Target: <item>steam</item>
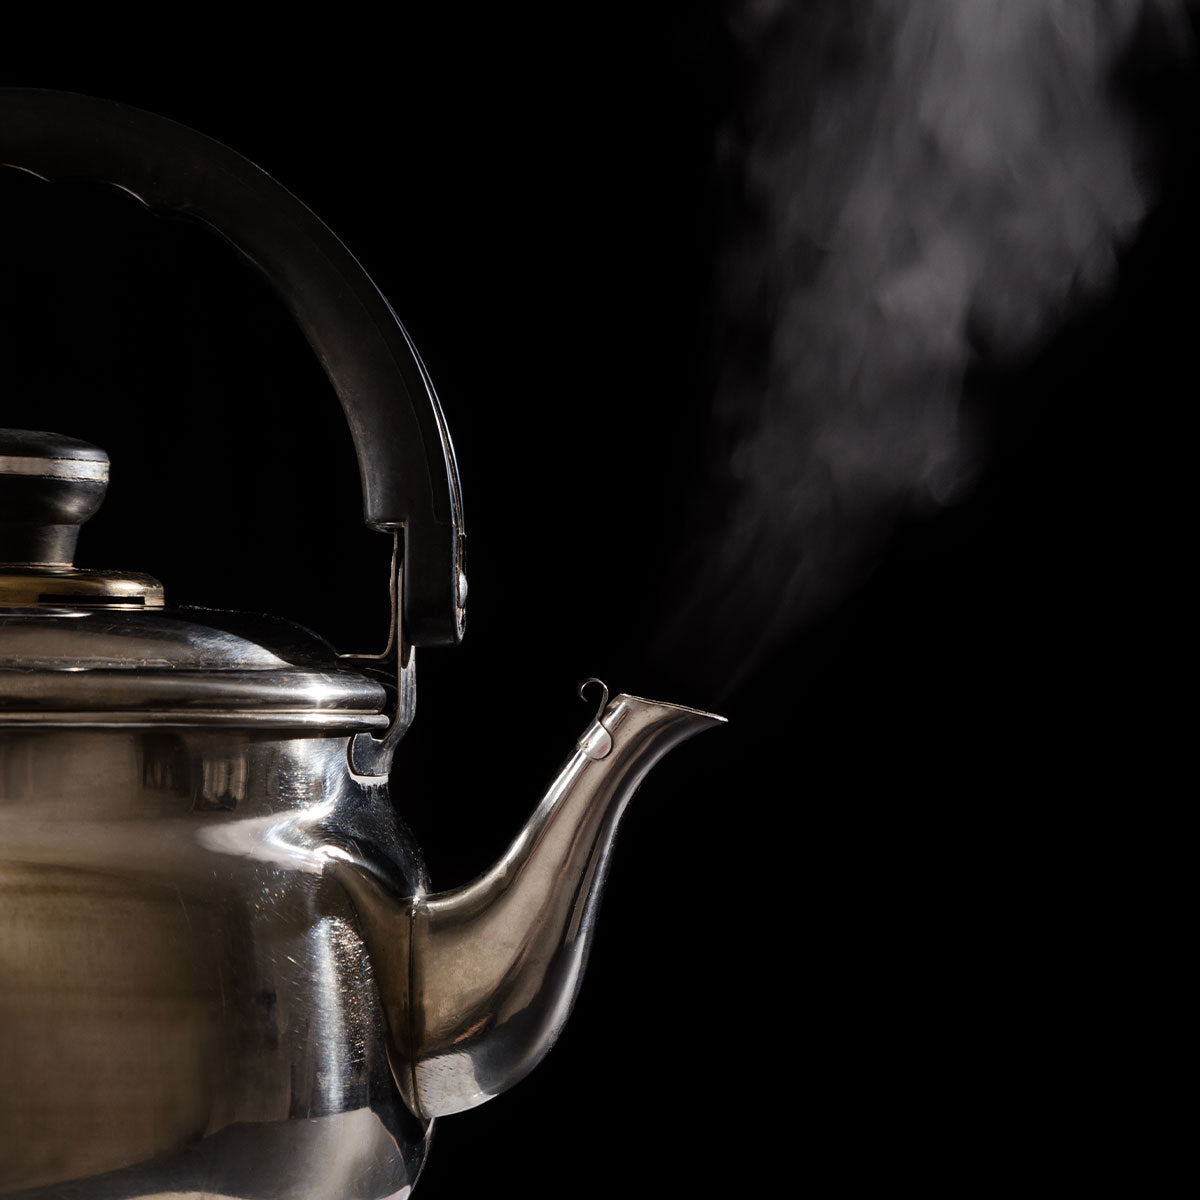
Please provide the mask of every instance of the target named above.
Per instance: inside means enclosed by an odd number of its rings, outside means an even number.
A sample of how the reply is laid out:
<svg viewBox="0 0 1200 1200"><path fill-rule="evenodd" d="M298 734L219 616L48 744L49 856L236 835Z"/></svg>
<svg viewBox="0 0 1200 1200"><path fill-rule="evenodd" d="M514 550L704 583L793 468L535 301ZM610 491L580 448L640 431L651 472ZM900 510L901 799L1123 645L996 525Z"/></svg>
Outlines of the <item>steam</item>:
<svg viewBox="0 0 1200 1200"><path fill-rule="evenodd" d="M959 407L964 373L974 357L1003 362L1032 353L1080 306L1101 295L1114 279L1117 253L1131 241L1153 198L1142 169L1145 139L1113 86L1114 71L1144 19L1156 19L1185 41L1184 11L1174 0L838 0L827 6L762 1L741 3L732 26L748 67L750 97L741 130L727 130L721 153L740 181L752 218L726 259L721 285L723 338L715 414L729 452L721 536L707 546L706 584L697 602L727 636L728 651L746 666L800 623L830 606L864 570L899 518L953 502L968 490L986 450Z"/></svg>

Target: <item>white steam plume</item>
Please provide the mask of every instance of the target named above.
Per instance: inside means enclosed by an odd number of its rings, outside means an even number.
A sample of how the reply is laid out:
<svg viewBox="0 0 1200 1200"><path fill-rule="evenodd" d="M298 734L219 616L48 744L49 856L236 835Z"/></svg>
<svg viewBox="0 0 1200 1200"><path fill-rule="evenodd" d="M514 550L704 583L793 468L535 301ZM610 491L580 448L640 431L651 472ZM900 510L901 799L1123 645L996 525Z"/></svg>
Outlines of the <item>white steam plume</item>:
<svg viewBox="0 0 1200 1200"><path fill-rule="evenodd" d="M740 133L729 132L723 150L739 172L752 220L726 261L721 282L725 340L715 413L730 445L724 528L706 548L705 624L753 633L737 650L744 666L806 618L828 607L865 568L900 515L949 502L968 488L983 453L959 409L963 376L973 355L1002 361L1034 351L1072 311L1110 285L1118 251L1131 240L1153 197L1141 170L1145 141L1113 87L1113 73L1143 19L1154 19L1186 42L1184 7L1171 0L837 0L832 4L741 3L732 26L750 67L751 96Z"/></svg>

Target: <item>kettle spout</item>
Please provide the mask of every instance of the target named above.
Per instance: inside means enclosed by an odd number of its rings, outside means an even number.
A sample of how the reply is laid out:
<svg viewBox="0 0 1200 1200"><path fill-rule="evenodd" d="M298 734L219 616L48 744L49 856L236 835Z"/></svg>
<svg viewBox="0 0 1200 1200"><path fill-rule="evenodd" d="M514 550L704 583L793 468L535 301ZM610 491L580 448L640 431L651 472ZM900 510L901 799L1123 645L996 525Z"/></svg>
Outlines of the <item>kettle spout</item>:
<svg viewBox="0 0 1200 1200"><path fill-rule="evenodd" d="M475 882L457 890L417 897L413 902L406 969L393 972L397 985L385 999L393 1039L404 1043L396 1054L398 1082L416 1113L430 1118L471 1108L507 1090L540 1063L563 1029L581 982L616 829L625 806L651 767L673 747L699 731L725 723L720 716L621 694L604 707L579 740L575 750L506 854Z"/></svg>

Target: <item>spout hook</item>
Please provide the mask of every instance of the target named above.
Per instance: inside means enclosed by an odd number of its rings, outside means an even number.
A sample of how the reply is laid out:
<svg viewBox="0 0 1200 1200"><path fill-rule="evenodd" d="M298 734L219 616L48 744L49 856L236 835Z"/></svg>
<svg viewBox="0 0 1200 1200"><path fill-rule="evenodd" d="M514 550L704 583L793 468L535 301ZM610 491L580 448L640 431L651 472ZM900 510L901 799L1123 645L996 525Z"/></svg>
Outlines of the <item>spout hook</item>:
<svg viewBox="0 0 1200 1200"><path fill-rule="evenodd" d="M602 694L595 718L598 723L608 703L609 697L609 690L602 680L596 677L589 677L578 683L578 692L580 699L586 701L585 689L591 684L598 684Z"/></svg>

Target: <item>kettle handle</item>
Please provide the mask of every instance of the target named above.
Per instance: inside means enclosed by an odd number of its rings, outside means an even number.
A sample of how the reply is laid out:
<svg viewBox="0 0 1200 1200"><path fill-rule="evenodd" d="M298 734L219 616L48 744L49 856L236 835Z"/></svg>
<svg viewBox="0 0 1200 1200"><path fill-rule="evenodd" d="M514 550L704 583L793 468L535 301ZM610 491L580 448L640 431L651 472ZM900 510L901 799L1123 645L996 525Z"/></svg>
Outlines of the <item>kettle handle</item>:
<svg viewBox="0 0 1200 1200"><path fill-rule="evenodd" d="M264 275L301 327L337 392L351 430L359 464L367 525L378 530L403 530L405 632L411 645L457 644L464 628L463 523L461 492L453 446L434 387L412 341L390 305L349 250L315 214L255 164L224 145L172 120L115 102L58 91L0 87L0 163L48 180L103 182L129 192L149 208L195 218L212 227Z"/></svg>

